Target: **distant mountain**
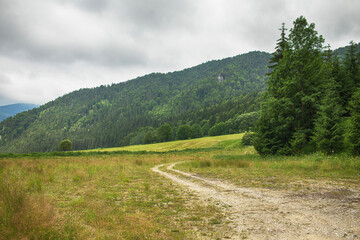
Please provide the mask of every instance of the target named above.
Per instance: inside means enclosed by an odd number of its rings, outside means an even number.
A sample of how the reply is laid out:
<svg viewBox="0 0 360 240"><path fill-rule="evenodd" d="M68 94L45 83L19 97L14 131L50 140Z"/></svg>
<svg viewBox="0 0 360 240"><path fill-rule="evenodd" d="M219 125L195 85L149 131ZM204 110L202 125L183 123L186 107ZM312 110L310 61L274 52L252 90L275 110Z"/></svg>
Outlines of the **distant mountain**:
<svg viewBox="0 0 360 240"><path fill-rule="evenodd" d="M27 111L37 107L39 106L34 104L19 103L18 104L14 104L8 105L0 106L0 122L7 118L15 115L24 111Z"/></svg>
<svg viewBox="0 0 360 240"><path fill-rule="evenodd" d="M15 152L52 151L57 150L59 142L64 139L71 139L74 149L83 149L124 145L138 143L142 135L136 134L143 129L156 128L165 123L169 123L175 128L180 124L198 124L210 127L219 122L225 121L239 114L259 110L260 93L266 88L268 66L268 62L271 55L265 52L256 51L229 58L211 61L185 70L169 73L154 73L125 82L91 89L81 89L68 94L33 110L19 114L0 123L0 152Z"/></svg>
<svg viewBox="0 0 360 240"><path fill-rule="evenodd" d="M343 61L346 57L346 54L349 49L349 44L348 46L337 48L339 49L334 50L334 52L338 57L339 59ZM356 51L359 52L360 50L360 43L354 43Z"/></svg>

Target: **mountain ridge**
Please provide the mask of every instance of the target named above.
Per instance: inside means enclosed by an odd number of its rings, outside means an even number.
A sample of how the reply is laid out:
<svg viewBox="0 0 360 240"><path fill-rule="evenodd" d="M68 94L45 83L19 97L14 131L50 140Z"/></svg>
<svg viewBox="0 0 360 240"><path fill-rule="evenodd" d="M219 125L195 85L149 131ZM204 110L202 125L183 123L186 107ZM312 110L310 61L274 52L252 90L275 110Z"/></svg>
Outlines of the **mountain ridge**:
<svg viewBox="0 0 360 240"><path fill-rule="evenodd" d="M52 151L57 150L57 145L62 139L69 138L73 143L74 149L83 149L124 145L130 144L123 139L140 128L155 128L164 123L168 122L175 127L181 122L194 124L210 118L209 114L216 112L216 119L211 121L212 124L233 116L225 116L228 108L238 109L239 113L256 109L251 103L236 104L250 94L253 102L259 92L265 88L267 79L265 75L268 71L267 64L270 57L269 53L254 51L247 53L219 60L213 60L184 70L167 73L153 73L124 82L95 88L81 89L72 92L28 112L14 116L0 123L0 134L3 138L0 142L0 152L15 152ZM188 116L188 119L179 119L179 116Z"/></svg>
<svg viewBox="0 0 360 240"><path fill-rule="evenodd" d="M16 104L12 104L4 105L0 106L0 122L7 118L15 115L24 111L27 111L37 107L39 107L39 105L27 103L14 103Z"/></svg>

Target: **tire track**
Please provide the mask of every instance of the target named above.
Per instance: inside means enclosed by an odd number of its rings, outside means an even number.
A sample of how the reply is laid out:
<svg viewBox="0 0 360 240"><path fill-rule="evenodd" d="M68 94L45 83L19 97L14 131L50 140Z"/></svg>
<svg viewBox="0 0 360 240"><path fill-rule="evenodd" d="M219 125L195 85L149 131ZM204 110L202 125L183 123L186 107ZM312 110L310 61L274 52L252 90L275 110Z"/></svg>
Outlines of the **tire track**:
<svg viewBox="0 0 360 240"><path fill-rule="evenodd" d="M254 188L246 188L238 187L220 180L208 179L178 170L173 168L180 163L162 164L155 167L151 170L157 173L188 189L197 193L202 201L206 203L215 204L220 206L226 215L229 221L229 225L233 231L231 234L232 239L239 239L243 238L252 239L360 239L360 212L359 208L355 208L350 204L339 204L339 200L320 198L314 198L294 196L288 192ZM166 166L166 172L159 169Z"/></svg>

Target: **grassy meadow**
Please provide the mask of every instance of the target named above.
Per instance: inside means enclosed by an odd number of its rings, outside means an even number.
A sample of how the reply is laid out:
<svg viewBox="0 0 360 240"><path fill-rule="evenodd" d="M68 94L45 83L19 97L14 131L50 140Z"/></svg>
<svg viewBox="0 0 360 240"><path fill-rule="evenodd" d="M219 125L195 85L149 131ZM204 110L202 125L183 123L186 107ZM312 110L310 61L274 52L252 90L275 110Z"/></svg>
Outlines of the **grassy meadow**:
<svg viewBox="0 0 360 240"><path fill-rule="evenodd" d="M226 148L235 148L240 146L240 140L244 134L240 133L241 134L224 135L220 136L208 137L186 140L180 140L153 144L143 145L136 145L121 147L101 149L95 149L85 151L90 152L98 151L102 152L105 151L109 152L114 151L153 151L157 152L178 151L190 149L196 149L219 148L224 148L226 144Z"/></svg>
<svg viewBox="0 0 360 240"><path fill-rule="evenodd" d="M294 191L308 191L308 182L321 182L325 184L338 185L360 189L360 158L343 155L325 156L318 153L301 157L280 157L260 158L250 146L242 146L241 141L242 134L222 136L155 144L96 150L91 154L84 152L66 156L59 156L48 154L18 155L4 155L0 157L0 239L195 239L201 236L213 239L226 236L226 222L218 206L206 205L197 203L197 196L177 186L167 179L152 172L151 168L161 163L182 162L176 168L214 178L222 178L241 186L283 189Z"/></svg>

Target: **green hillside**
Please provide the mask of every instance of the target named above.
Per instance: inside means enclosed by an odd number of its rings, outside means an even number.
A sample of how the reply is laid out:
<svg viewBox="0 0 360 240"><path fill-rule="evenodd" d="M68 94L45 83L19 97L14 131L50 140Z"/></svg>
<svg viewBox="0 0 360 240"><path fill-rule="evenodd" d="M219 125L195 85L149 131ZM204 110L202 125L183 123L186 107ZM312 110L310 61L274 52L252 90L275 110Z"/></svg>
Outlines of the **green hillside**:
<svg viewBox="0 0 360 240"><path fill-rule="evenodd" d="M255 152L252 146L242 146L241 140L245 133L241 133L239 134L235 134L216 136L199 138L186 140L182 140L167 142L158 143L142 145L138 145L119 147L112 148L96 149L86 150L86 152L104 152L125 151L134 152L145 151L156 152L179 151L191 149L202 149L217 148L221 149L236 148L240 148L240 146L248 151L252 153Z"/></svg>
<svg viewBox="0 0 360 240"><path fill-rule="evenodd" d="M186 70L169 73L154 73L125 82L108 86L102 86L92 89L82 89L68 94L33 110L19 114L0 123L0 152L17 152L52 151L57 150L59 142L64 139L70 139L73 143L73 149L83 149L111 147L140 143L146 131L155 129L165 123L169 123L175 131L179 125L184 124L194 125L199 124L206 136L207 130L217 123L235 120L231 124L237 126L231 131L236 132L238 126L233 123L237 119L241 118L241 114L253 112L259 109L260 92L266 88L269 54L264 52L251 52L246 54L220 60L211 61Z"/></svg>

